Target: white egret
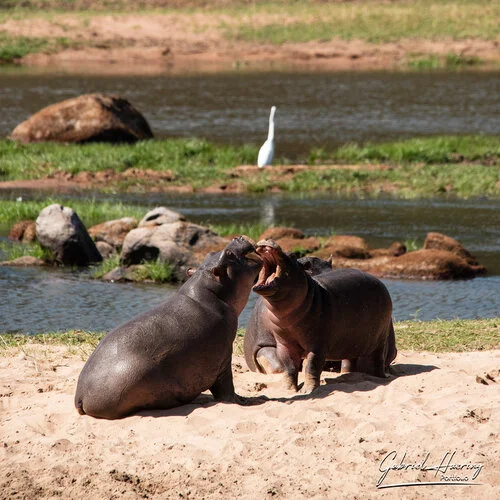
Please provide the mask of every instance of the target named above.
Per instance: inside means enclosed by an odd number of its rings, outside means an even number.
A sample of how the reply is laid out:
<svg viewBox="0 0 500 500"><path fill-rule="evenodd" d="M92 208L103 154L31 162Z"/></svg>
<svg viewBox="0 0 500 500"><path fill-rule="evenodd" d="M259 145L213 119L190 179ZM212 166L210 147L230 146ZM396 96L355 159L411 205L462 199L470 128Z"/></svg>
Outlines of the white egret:
<svg viewBox="0 0 500 500"><path fill-rule="evenodd" d="M259 151L258 158L258 167L261 168L265 167L267 165L271 165L272 163L274 152L274 115L276 110L276 106L272 106L270 111L269 124L268 135L267 139L262 146Z"/></svg>

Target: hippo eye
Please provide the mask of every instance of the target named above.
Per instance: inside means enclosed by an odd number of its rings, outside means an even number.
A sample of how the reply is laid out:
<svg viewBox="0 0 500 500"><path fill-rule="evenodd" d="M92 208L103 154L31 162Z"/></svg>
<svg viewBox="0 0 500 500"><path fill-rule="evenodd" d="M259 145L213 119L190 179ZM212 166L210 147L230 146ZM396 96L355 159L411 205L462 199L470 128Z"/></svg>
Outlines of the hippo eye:
<svg viewBox="0 0 500 500"><path fill-rule="evenodd" d="M226 250L225 254L227 258L231 259L235 259L236 258L235 254L231 251L230 250Z"/></svg>

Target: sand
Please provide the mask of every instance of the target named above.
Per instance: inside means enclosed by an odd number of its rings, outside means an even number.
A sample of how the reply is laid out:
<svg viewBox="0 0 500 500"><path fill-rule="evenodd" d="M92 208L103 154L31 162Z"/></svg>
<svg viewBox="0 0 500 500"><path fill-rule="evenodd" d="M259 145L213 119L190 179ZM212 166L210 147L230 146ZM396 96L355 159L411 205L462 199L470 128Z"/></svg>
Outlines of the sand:
<svg viewBox="0 0 500 500"><path fill-rule="evenodd" d="M249 373L243 359L235 356L233 366L237 393L250 398L251 406L217 403L208 395L202 395L195 403L166 411L149 412L113 422L79 415L72 405L76 381L88 353L71 352L64 346L33 346L22 350L10 348L0 353L0 498L245 498L411 498L500 498L499 393L500 379L498 375L500 351L440 354L413 352L399 352L394 368L396 375L385 381L360 374L323 373L323 385L311 396L296 396L280 388L280 376ZM377 489L379 480L382 486L399 483L439 482L433 485ZM460 485L447 484L447 477L469 478ZM439 472L418 470L427 456L424 468L442 465ZM405 470L393 470L387 466L405 464Z"/></svg>

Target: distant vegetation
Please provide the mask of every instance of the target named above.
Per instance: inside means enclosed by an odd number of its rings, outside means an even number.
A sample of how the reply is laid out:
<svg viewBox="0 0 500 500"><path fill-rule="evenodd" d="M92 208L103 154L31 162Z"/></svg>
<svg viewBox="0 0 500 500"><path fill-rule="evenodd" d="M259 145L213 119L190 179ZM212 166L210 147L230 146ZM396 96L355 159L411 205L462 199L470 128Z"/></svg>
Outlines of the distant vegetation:
<svg viewBox="0 0 500 500"><path fill-rule="evenodd" d="M299 43L337 39L346 40L361 40L373 43L382 43L416 39L435 40L464 40L468 39L493 40L499 37L500 15L500 2L493 0L432 0L379 2L372 0L359 0L355 2L320 2L313 0L253 0L216 0L209 2L201 0L106 0L1 0L0 5L0 20L40 17L48 18L56 25L64 25L61 15L70 12L78 13L83 22L93 16L109 14L117 15L135 12L136 16L149 13L181 13L189 17L200 10L211 19L211 27L229 39L281 45L286 42ZM11 62L31 52L50 52L72 46L90 46L94 43L91 38L84 40L71 40L71 29L68 28L67 38L41 38L9 36L3 33L0 37L0 61ZM443 60L435 56L427 56L410 61L410 66L417 68L442 67L455 69L477 63L477 59L454 55ZM192 26L186 26L187 30L197 31L205 28L195 21Z"/></svg>

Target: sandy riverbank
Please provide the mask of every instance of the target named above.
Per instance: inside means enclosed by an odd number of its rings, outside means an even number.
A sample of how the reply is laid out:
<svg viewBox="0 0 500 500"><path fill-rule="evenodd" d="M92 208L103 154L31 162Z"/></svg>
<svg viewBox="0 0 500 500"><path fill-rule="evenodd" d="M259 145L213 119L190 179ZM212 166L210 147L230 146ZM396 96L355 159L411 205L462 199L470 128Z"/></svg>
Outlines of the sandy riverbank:
<svg viewBox="0 0 500 500"><path fill-rule="evenodd" d="M500 351L441 354L401 352L394 367L398 375L381 384L377 379L359 374L340 375L324 372L326 382L312 397L292 396L281 390L278 377L249 373L242 358L235 358L233 366L237 391L247 397L268 396L268 400L248 407L214 403L209 396L202 396L198 402L175 409L134 416L118 421L106 421L79 416L73 406L75 384L87 354L69 353L66 346L31 346L23 352L11 348L0 356L0 431L1 439L0 498L246 498L333 498L337 496L355 498L470 498L473 494L488 500L500 497L500 457L498 417L500 410L498 370ZM399 464L406 452L405 464L420 464L428 453L427 466L438 465L442 462L469 466L462 475L481 486L435 486L376 489L386 465ZM404 482L441 481L441 474L410 469L405 472L390 470L382 485ZM496 381L483 378L489 372ZM450 468L446 475L457 475ZM477 382L481 376L488 384Z"/></svg>

